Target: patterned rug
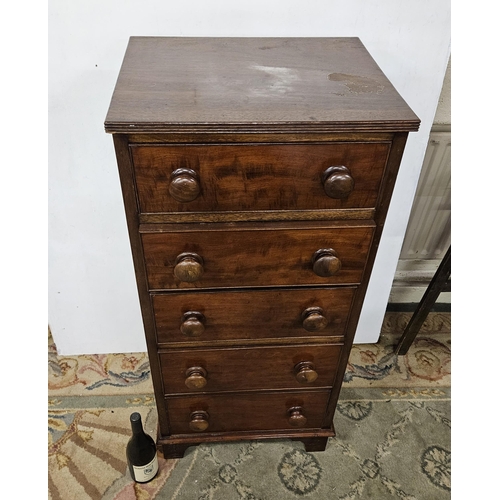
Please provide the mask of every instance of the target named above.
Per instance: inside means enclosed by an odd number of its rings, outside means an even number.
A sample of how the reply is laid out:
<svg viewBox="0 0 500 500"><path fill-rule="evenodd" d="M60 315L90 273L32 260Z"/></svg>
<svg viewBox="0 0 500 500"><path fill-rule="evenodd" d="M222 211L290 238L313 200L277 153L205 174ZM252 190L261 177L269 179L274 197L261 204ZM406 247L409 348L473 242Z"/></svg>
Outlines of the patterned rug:
<svg viewBox="0 0 500 500"><path fill-rule="evenodd" d="M396 358L393 353L399 334L410 317L410 313L387 313L382 335L378 344L354 344L335 418L337 437L330 440L325 452L305 453L302 443L285 440L206 445L190 448L182 460L165 460L159 455L160 473L148 484L136 484L131 480L126 464L125 447L130 435L129 415L138 410L143 417L146 431L155 437L157 418L147 356L143 353L77 356L59 356L49 332L49 444L49 498L55 500L79 499L126 500L165 499L169 500L276 499L392 499L437 500L450 498L451 478L450 405L451 350L449 313L431 313L407 355Z"/></svg>

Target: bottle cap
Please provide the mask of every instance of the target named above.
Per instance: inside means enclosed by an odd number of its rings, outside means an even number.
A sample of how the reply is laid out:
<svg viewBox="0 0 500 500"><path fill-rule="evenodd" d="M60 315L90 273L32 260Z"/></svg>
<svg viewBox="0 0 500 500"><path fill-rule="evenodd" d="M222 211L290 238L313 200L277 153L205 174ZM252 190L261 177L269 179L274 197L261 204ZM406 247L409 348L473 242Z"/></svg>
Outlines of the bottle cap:
<svg viewBox="0 0 500 500"><path fill-rule="evenodd" d="M141 415L137 412L135 412L130 415L130 421L133 422L140 422L141 420Z"/></svg>

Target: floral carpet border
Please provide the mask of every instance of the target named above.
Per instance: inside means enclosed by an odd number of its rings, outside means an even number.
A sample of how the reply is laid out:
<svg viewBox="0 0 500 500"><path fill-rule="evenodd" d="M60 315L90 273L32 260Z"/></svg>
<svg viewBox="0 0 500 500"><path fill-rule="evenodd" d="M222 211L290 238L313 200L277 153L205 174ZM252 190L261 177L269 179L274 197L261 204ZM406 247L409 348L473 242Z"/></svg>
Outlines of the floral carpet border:
<svg viewBox="0 0 500 500"><path fill-rule="evenodd" d="M342 388L338 401L349 401L366 400L377 401L400 400L450 400L451 396L451 388L447 387L430 388L428 387L414 387L410 388ZM57 396L48 398L48 409L73 409L106 408L143 407L155 407L155 399L153 394L134 394L132 395L105 395L83 396Z"/></svg>

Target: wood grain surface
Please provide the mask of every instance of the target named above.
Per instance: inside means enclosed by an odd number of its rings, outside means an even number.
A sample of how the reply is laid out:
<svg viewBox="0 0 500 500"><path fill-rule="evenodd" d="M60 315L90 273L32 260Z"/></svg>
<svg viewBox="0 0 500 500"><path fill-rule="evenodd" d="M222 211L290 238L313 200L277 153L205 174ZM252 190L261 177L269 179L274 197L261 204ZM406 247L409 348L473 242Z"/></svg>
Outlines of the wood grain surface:
<svg viewBox="0 0 500 500"><path fill-rule="evenodd" d="M297 131L417 130L419 120L398 93L358 38L201 38L179 37L131 37L125 55L105 122L107 132L190 131L194 133L210 130L270 131L291 129Z"/></svg>
<svg viewBox="0 0 500 500"><path fill-rule="evenodd" d="M173 225L168 232L141 234L150 290L234 287L351 284L358 284L362 277L374 227L367 222L365 226L344 226L324 223L318 227L297 224L294 229L287 226L256 224L245 230L237 224L230 230L219 230L211 226L201 227L197 226L181 231ZM195 253L203 259L203 274L199 280L191 283L182 282L173 274L177 256L183 253ZM341 270L332 277L320 277L313 272L311 259L316 250L334 248L342 264Z"/></svg>
<svg viewBox="0 0 500 500"><path fill-rule="evenodd" d="M341 143L332 144L280 145L247 144L243 145L131 146L131 153L133 158L140 211L144 213L167 212L201 212L267 210L307 210L330 209L371 208L376 204L379 187L391 143ZM344 199L333 199L326 194L322 180L323 173L331 166L344 166L349 169L354 180L354 190ZM172 195L171 188L176 179L172 179L172 173L181 170L192 170L199 178L199 195L190 201L180 202ZM185 185L187 195L188 191L189 185Z"/></svg>
<svg viewBox="0 0 500 500"><path fill-rule="evenodd" d="M198 391L189 389L185 386L186 370L192 367L202 367L207 373L207 383L202 392L219 392L275 389L305 389L313 387L327 387L332 385L336 372L338 359L343 346L338 345L305 345L293 346L213 349L197 349L166 351L161 350L159 355L162 368L164 394L192 393ZM294 369L297 363L311 361L318 376L316 380L307 384L298 383Z"/></svg>
<svg viewBox="0 0 500 500"><path fill-rule="evenodd" d="M320 429L325 412L329 391L322 391L312 392L305 391L298 393L252 393L224 395L205 395L167 398L168 415L171 428L173 434L196 434L189 428L190 414L195 411L206 411L209 416L209 425L206 432L211 433L217 432L258 431L289 429L295 429L288 421L288 409L295 406L301 406L307 419L306 427Z"/></svg>
<svg viewBox="0 0 500 500"><path fill-rule="evenodd" d="M241 341L263 339L281 339L302 338L305 342L309 336L340 336L344 334L354 293L353 287L330 289L255 290L156 294L152 296L158 344L166 344L180 342L191 342L195 340L204 344L232 339ZM197 311L205 316L204 332L194 339L181 333L184 312ZM302 312L311 307L320 307L328 325L321 331L309 332L303 328Z"/></svg>

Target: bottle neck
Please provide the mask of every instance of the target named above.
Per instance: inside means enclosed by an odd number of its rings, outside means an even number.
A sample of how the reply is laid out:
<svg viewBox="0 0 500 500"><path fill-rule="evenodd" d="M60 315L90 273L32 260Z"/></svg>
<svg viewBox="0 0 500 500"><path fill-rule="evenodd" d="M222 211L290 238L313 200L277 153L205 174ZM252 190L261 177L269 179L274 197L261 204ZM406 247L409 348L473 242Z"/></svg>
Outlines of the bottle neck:
<svg viewBox="0 0 500 500"><path fill-rule="evenodd" d="M133 435L140 435L144 433L141 418L139 414L135 413L131 416L130 421Z"/></svg>

